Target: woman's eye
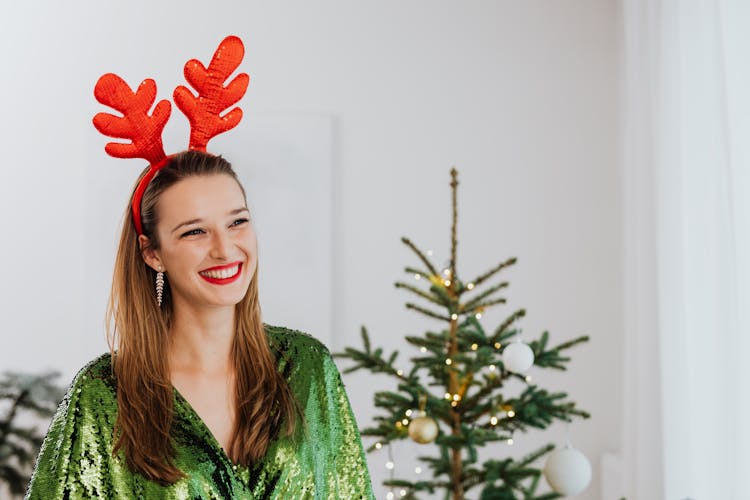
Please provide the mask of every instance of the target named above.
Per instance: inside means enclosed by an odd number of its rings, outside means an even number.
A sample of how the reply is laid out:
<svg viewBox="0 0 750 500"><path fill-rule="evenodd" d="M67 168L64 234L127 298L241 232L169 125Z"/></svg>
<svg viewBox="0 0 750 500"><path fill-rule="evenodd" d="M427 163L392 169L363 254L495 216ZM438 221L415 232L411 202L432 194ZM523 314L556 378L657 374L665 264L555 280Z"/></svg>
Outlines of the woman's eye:
<svg viewBox="0 0 750 500"><path fill-rule="evenodd" d="M199 234L202 232L202 229L193 229L195 230L191 230L182 234L183 237L188 236Z"/></svg>
<svg viewBox="0 0 750 500"><path fill-rule="evenodd" d="M235 220L232 225L237 226L249 221L249 219L245 218L241 218L236 220Z"/></svg>

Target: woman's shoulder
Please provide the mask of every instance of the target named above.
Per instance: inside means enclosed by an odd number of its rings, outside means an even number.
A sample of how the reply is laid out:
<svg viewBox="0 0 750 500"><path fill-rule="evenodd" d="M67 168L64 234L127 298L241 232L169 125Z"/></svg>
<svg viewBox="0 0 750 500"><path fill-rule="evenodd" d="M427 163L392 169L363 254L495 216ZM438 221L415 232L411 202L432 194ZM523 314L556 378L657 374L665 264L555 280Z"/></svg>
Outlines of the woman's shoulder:
<svg viewBox="0 0 750 500"><path fill-rule="evenodd" d="M325 344L310 334L287 327L264 324L269 346L276 355L280 370L284 371L288 369L310 376L314 373L322 373L327 370L329 365L333 363L331 353Z"/></svg>
<svg viewBox="0 0 750 500"><path fill-rule="evenodd" d="M326 356L330 355L329 349L319 340L313 336L307 333L287 327L270 325L264 323L264 327L270 344L272 348L284 353L293 354L300 354L304 352Z"/></svg>
<svg viewBox="0 0 750 500"><path fill-rule="evenodd" d="M116 385L112 367L112 354L107 352L87 362L77 373L74 377L69 390L74 390L80 393L84 391L88 392L92 390L102 391L103 390L114 395L116 392Z"/></svg>

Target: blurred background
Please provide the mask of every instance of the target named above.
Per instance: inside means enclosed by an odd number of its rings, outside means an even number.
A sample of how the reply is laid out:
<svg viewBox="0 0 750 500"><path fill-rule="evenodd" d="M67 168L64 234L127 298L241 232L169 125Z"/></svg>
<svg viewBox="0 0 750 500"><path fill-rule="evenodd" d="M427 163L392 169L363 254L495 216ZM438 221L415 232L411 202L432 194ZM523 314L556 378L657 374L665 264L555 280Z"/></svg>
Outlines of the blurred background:
<svg viewBox="0 0 750 500"><path fill-rule="evenodd" d="M577 499L750 498L742 473L750 470L748 367L741 361L748 348L750 194L750 66L745 32L750 10L743 2L574 0L490 1L286 1L18 2L3 4L0 22L2 179L0 197L3 219L0 372L59 370L65 387L80 367L106 350L104 315L116 240L130 190L144 164L108 158L90 119L103 108L92 98L95 81L103 72L118 72L133 88L144 78L155 78L161 98L170 98L188 58L207 61L226 34L240 35L247 51L241 69L251 75L241 126L208 145L233 161L248 189L259 233L261 293L265 322L308 331L335 351L360 343L359 326L366 325L375 344L412 353L402 338L436 326L403 307L409 296L393 287L415 258L399 240L404 235L432 253L438 265L448 264L450 238L450 167L459 169L458 273L468 279L515 255L519 263L506 273L508 306L487 312L481 322L491 329L518 307L525 308L524 335L535 338L546 329L555 344L586 333L592 341L573 350L568 372L532 373L539 385L565 392L593 418L518 436L513 447L497 444L484 451L490 457L517 456L544 443L570 440L593 464L592 482ZM343 377L361 428L375 416L371 394L390 382L358 372ZM186 148L187 122L175 107L164 138L167 153ZM405 442L394 448L396 476L412 475L419 444ZM367 455L377 497L385 499L386 454Z"/></svg>

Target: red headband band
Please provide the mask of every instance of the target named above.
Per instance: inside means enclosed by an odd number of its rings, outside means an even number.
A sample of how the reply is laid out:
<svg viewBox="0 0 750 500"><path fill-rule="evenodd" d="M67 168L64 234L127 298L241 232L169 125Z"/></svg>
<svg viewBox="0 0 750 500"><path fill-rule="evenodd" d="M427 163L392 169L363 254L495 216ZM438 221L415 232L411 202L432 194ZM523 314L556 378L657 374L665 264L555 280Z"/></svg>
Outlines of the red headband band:
<svg viewBox="0 0 750 500"><path fill-rule="evenodd" d="M152 115L148 114L156 99L156 83L150 79L143 80L135 94L123 79L109 72L98 79L94 92L97 101L120 112L124 116L118 116L108 113L99 113L93 117L93 123L97 130L106 136L123 139L130 139L130 143L109 142L104 149L111 156L121 158L142 158L149 162L149 169L136 187L132 204L133 219L138 235L143 235L140 208L142 197L149 183L160 169L168 164L170 158L165 155L161 136L171 112L171 106L169 100L161 100L155 106ZM184 73L186 80L198 93L197 97L185 86L178 86L173 93L174 102L187 117L191 126L189 150L206 151L208 140L235 127L242 119L242 110L237 106L222 116L223 112L242 98L249 84L249 75L240 72L225 88L224 83L238 67L244 57L244 46L237 36L229 36L220 43L207 69L199 60L192 59L185 64Z"/></svg>

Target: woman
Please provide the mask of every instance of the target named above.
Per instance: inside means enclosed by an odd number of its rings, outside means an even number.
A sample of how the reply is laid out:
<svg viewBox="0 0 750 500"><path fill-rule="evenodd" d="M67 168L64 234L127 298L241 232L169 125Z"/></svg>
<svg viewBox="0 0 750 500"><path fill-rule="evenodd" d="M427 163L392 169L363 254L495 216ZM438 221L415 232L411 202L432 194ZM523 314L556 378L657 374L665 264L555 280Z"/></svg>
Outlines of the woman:
<svg viewBox="0 0 750 500"><path fill-rule="evenodd" d="M99 113L93 123L104 134L129 139L131 143L109 143L106 149L112 156L145 158L150 163L133 190L120 237L108 313L111 352L91 362L79 372L54 417L39 455L26 497L31 499L84 498L206 499L259 498L374 498L359 434L341 379L327 349L315 339L297 331L262 324L258 298L257 245L244 190L230 164L224 158L204 152L208 139L235 126L242 115L238 107L220 117L220 112L243 96L249 78L242 73L226 86L221 83L237 68L245 50L237 37L226 37L207 68L191 59L184 68L189 81L198 89L198 98L181 86L174 92L175 101L191 121L190 150L166 157L159 137L170 112L170 101L160 101L149 116L156 93L155 83L147 79L134 93L117 75L105 74L94 89L97 100L122 112L122 116Z"/></svg>
<svg viewBox="0 0 750 500"><path fill-rule="evenodd" d="M126 215L119 245L109 312L115 325L117 350L93 361L78 373L46 436L28 492L28 498L372 498L371 486L358 431L338 372L325 346L304 333L262 324L258 302L257 244L243 189L229 163L221 157L191 150L172 157L147 186L142 203L143 234L139 236ZM160 271L166 277L160 306L152 285Z"/></svg>

